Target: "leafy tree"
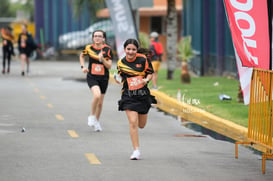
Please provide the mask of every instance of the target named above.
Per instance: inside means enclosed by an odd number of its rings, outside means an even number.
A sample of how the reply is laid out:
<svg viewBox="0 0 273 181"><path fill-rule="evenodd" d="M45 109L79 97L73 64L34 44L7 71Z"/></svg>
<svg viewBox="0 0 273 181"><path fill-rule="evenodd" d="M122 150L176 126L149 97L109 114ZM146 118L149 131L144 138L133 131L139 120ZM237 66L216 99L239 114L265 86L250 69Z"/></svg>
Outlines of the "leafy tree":
<svg viewBox="0 0 273 181"><path fill-rule="evenodd" d="M0 17L11 17L15 15L11 12L10 7L10 2L6 0L0 0L0 5L1 3L0 8Z"/></svg>
<svg viewBox="0 0 273 181"><path fill-rule="evenodd" d="M10 3L10 9L13 16L16 16L16 12L19 10L27 13L30 15L30 20L33 21L34 19L34 0L26 0L25 2L19 1L14 3ZM0 0L1 1L3 0Z"/></svg>
<svg viewBox="0 0 273 181"><path fill-rule="evenodd" d="M77 17L79 16L82 11L83 7L87 6L89 10L91 18L89 19L94 20L96 19L96 12L101 9L105 8L105 5L104 0L70 0L71 4L72 3L74 11L74 15Z"/></svg>
<svg viewBox="0 0 273 181"><path fill-rule="evenodd" d="M191 36L186 36L182 38L177 45L178 55L178 56L182 62L181 65L181 82L184 83L190 83L191 81L190 74L188 70L188 63L194 56L194 52L191 45Z"/></svg>
<svg viewBox="0 0 273 181"><path fill-rule="evenodd" d="M139 36L140 46L143 48L149 48L150 44L150 42L149 35L143 32L139 32Z"/></svg>

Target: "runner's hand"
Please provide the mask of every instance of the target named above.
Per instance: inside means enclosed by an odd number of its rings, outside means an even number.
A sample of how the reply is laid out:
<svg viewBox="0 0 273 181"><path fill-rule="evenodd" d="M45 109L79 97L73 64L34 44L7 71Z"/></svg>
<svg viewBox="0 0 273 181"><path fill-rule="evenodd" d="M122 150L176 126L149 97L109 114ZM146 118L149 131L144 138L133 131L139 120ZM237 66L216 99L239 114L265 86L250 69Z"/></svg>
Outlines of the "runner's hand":
<svg viewBox="0 0 273 181"><path fill-rule="evenodd" d="M88 73L89 71L87 68L83 67L82 70L83 73Z"/></svg>
<svg viewBox="0 0 273 181"><path fill-rule="evenodd" d="M146 78L144 79L142 79L142 84L144 85L148 84L149 80Z"/></svg>
<svg viewBox="0 0 273 181"><path fill-rule="evenodd" d="M115 72L113 76L116 82L116 83L121 84L122 80L122 78L119 74Z"/></svg>
<svg viewBox="0 0 273 181"><path fill-rule="evenodd" d="M104 59L103 54L101 51L98 56L99 56L99 61L102 62L103 62Z"/></svg>

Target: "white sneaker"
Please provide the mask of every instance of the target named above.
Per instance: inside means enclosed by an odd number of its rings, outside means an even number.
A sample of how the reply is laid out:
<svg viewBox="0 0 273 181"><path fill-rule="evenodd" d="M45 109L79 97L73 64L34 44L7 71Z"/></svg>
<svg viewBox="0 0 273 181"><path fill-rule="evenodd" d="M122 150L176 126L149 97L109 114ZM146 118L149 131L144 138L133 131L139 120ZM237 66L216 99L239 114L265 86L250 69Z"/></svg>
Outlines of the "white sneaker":
<svg viewBox="0 0 273 181"><path fill-rule="evenodd" d="M139 160L140 158L140 151L138 150L134 150L134 151L130 158L132 160Z"/></svg>
<svg viewBox="0 0 273 181"><path fill-rule="evenodd" d="M153 86L152 89L153 90L158 90L158 87L157 86Z"/></svg>
<svg viewBox="0 0 273 181"><path fill-rule="evenodd" d="M95 116L90 116L92 115L88 116L88 126L89 126L91 127L95 125L96 120Z"/></svg>
<svg viewBox="0 0 273 181"><path fill-rule="evenodd" d="M102 131L101 125L100 125L99 121L95 121L94 128L94 130L98 132Z"/></svg>

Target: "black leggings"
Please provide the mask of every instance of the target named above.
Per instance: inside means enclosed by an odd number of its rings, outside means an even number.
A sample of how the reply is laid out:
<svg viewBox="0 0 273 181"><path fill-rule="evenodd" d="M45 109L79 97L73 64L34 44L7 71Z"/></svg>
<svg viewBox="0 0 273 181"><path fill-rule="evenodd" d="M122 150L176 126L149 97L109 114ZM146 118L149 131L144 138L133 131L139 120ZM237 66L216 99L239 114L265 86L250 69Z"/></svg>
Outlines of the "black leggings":
<svg viewBox="0 0 273 181"><path fill-rule="evenodd" d="M8 68L10 68L11 53L11 52L3 48L3 69L5 69L6 62L6 58L8 62L7 61L8 65Z"/></svg>

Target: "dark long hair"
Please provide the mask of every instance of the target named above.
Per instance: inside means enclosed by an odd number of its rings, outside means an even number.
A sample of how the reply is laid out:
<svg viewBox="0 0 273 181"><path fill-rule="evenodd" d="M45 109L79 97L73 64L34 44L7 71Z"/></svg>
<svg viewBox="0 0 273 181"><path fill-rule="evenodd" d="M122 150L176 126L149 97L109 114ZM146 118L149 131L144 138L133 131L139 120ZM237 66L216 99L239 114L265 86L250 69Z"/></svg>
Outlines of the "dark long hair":
<svg viewBox="0 0 273 181"><path fill-rule="evenodd" d="M151 62L152 51L150 49L144 48L138 48L137 54L138 53L144 54L147 58L149 62L150 60Z"/></svg>
<svg viewBox="0 0 273 181"><path fill-rule="evenodd" d="M130 44L132 44L136 46L138 50L139 46L139 44L137 40L135 39L127 39L124 43L124 48L125 48Z"/></svg>
<svg viewBox="0 0 273 181"><path fill-rule="evenodd" d="M103 39L104 37L106 41L106 32L102 30L95 30L94 32L93 30L92 37L93 38L94 38L94 34L97 32L102 32L103 36Z"/></svg>

